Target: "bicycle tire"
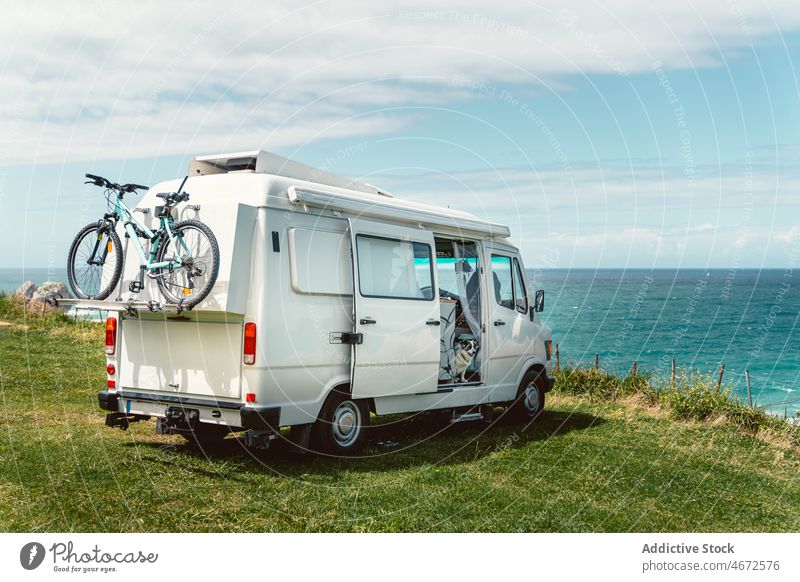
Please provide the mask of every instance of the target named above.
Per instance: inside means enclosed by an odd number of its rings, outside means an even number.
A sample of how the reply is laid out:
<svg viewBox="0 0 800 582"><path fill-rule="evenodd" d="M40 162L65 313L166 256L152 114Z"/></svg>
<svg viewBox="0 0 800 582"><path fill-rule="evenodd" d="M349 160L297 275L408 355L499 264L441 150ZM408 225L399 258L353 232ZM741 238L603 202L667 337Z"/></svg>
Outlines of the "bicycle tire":
<svg viewBox="0 0 800 582"><path fill-rule="evenodd" d="M188 279L185 268L174 269L164 268L157 270L156 275L159 289L168 302L179 304L186 309L191 309L206 298L214 286L218 275L220 259L219 247L215 236L210 228L199 220L190 219L176 223L172 230L178 236L184 236L185 231L195 229L207 239L208 249L201 249L198 242L198 250L203 250L200 257L192 257L204 271L202 285L199 289L195 288L190 294L184 294L183 290L188 289ZM166 256L171 246L168 238L164 237L159 244L156 254L156 263L169 260ZM180 288L180 293L176 292Z"/></svg>
<svg viewBox="0 0 800 582"><path fill-rule="evenodd" d="M68 282L73 293L78 299L92 299L103 300L111 294L119 281L122 273L123 261L121 242L113 226L108 223L102 223L94 222L86 226L78 232L71 245L68 256L67 265ZM82 265L77 265L75 261L82 262L83 258L78 256L84 249L84 240L93 248L95 240L102 240L103 235L107 236L106 246L110 241L115 262L110 278L103 287L104 272L107 267L107 260L110 255L106 255L101 265L88 265L88 268L99 267L99 269L89 271ZM88 286L93 282L97 283L97 289ZM84 282L84 275L88 276Z"/></svg>

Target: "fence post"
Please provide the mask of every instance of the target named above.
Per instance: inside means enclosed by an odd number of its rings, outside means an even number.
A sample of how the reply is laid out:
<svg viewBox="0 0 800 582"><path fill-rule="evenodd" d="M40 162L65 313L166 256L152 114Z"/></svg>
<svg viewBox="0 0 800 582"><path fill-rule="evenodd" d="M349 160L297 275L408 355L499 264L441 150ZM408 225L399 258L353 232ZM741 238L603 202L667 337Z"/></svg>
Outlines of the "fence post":
<svg viewBox="0 0 800 582"><path fill-rule="evenodd" d="M560 358L559 349L559 345L557 342L556 347L556 371L560 371Z"/></svg>
<svg viewBox="0 0 800 582"><path fill-rule="evenodd" d="M674 385L675 381L675 358L672 358L671 369L671 384Z"/></svg>
<svg viewBox="0 0 800 582"><path fill-rule="evenodd" d="M751 391L750 375L749 370L750 369L746 369L745 372L747 392L748 401L748 405L751 409L753 407Z"/></svg>
<svg viewBox="0 0 800 582"><path fill-rule="evenodd" d="M632 369L632 373L631 375L635 377L637 373L637 361L638 360L634 359Z"/></svg>
<svg viewBox="0 0 800 582"><path fill-rule="evenodd" d="M717 392L718 394L720 391L725 367L724 362L720 367L718 383Z"/></svg>
<svg viewBox="0 0 800 582"><path fill-rule="evenodd" d="M595 370L598 371L599 371L599 353L596 353L595 356Z"/></svg>

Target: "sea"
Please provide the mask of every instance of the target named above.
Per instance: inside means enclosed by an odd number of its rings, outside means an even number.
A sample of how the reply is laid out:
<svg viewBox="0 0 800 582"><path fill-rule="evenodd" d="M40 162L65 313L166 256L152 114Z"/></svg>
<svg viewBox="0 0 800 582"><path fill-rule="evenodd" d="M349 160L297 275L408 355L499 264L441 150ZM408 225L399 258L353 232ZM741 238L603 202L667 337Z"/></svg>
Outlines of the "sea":
<svg viewBox="0 0 800 582"><path fill-rule="evenodd" d="M636 360L638 370L669 378L673 358L677 368L711 374L715 379L724 364L724 380L732 384L734 397L747 401L745 370L749 370L753 404L777 415L794 415L800 408L800 274L789 269L658 269L548 269L528 271L532 287L545 289L545 304L542 319L553 331L554 344L558 344L561 365L594 366L596 357L602 369L622 374L628 373ZM66 269L0 269L0 291L11 293L27 279L40 283L46 280L66 281Z"/></svg>

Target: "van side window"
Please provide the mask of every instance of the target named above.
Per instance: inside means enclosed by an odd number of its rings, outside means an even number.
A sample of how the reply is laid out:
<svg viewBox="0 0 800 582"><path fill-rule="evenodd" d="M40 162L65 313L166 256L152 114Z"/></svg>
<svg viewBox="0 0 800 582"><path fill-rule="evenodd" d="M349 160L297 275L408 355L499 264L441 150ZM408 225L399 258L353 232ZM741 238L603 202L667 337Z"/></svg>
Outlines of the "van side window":
<svg viewBox="0 0 800 582"><path fill-rule="evenodd" d="M498 255L492 255L491 259L493 284L494 288L494 295L497 303L502 306L512 310L515 309L514 304L512 277L512 263L510 257Z"/></svg>
<svg viewBox="0 0 800 582"><path fill-rule="evenodd" d="M297 228L288 229L288 247L291 287L297 294L352 295L352 271L350 253L350 235L345 233L325 231L319 228Z"/></svg>
<svg viewBox="0 0 800 582"><path fill-rule="evenodd" d="M421 300L434 300L432 251L429 244L357 234L356 239L359 285L361 296Z"/></svg>
<svg viewBox="0 0 800 582"><path fill-rule="evenodd" d="M520 264L517 258L513 258L514 270L514 288L516 309L522 313L528 313L528 299L524 283L524 279L522 273Z"/></svg>

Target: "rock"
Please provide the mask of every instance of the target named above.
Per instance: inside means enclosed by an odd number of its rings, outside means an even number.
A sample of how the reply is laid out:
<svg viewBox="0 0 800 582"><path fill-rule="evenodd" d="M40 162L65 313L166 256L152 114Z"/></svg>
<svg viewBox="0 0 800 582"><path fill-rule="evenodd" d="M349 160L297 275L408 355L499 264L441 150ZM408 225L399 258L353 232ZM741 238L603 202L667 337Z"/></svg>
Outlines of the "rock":
<svg viewBox="0 0 800 582"><path fill-rule="evenodd" d="M67 298L71 296L65 284L61 282L51 281L47 281L37 288L30 300L46 303L57 298Z"/></svg>
<svg viewBox="0 0 800 582"><path fill-rule="evenodd" d="M28 280L23 283L17 290L15 294L24 298L26 301L32 298L38 286L32 281Z"/></svg>

